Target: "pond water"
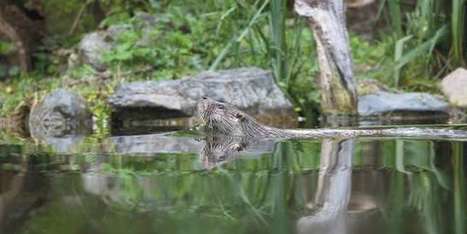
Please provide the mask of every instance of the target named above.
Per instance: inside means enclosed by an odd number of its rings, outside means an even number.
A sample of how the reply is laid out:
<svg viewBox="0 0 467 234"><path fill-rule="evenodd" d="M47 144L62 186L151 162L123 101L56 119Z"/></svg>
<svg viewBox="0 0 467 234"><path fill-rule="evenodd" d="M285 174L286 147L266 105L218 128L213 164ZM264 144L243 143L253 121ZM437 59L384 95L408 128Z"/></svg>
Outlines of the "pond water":
<svg viewBox="0 0 467 234"><path fill-rule="evenodd" d="M37 144L32 141L11 139L0 141L0 233L11 234L85 234L210 233L449 233L465 234L467 229L466 194L467 142L363 138L347 140L299 140L246 142L242 139L179 135L180 136L154 135L115 137L103 140L83 137L78 145L71 146L61 141L50 146Z"/></svg>

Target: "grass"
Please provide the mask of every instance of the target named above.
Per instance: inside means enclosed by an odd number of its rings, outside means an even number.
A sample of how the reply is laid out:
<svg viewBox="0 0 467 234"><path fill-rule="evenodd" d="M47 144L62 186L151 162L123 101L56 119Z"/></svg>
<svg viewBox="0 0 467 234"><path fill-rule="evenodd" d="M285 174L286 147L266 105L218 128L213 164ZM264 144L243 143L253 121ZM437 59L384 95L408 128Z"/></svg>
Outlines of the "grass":
<svg viewBox="0 0 467 234"><path fill-rule="evenodd" d="M465 0L452 0L451 21L452 46L453 62L458 65L465 64L464 57L464 51L463 51L465 43L465 28L467 25L465 18L466 7L465 6Z"/></svg>
<svg viewBox="0 0 467 234"><path fill-rule="evenodd" d="M405 14L401 13L403 1L398 1L388 0L386 1L392 27L392 42L394 46L393 83L396 86L402 85L411 89L423 90L427 87L417 87L413 80L421 81L426 83L435 82L444 75L460 66L465 65L464 56L465 52L463 47L465 43L464 29L467 25L464 16L466 9L464 0L450 0L451 8L446 7L447 5L435 0L423 0L417 1L416 5L413 9L405 10Z"/></svg>

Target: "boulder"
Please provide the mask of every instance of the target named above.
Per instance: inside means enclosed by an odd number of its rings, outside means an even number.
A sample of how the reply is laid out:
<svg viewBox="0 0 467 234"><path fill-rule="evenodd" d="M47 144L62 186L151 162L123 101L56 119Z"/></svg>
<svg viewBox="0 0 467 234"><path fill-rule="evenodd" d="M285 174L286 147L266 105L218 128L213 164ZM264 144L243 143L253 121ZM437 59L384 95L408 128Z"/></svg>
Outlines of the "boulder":
<svg viewBox="0 0 467 234"><path fill-rule="evenodd" d="M442 80L441 84L442 92L447 96L450 103L451 104L458 107L463 107L463 108L467 107L467 70L463 68L459 68L451 73Z"/></svg>
<svg viewBox="0 0 467 234"><path fill-rule="evenodd" d="M79 53L82 58L82 62L90 65L96 69L101 70L105 69L102 59L104 53L112 48L112 44L106 40L107 32L93 32L88 34L83 37L79 44Z"/></svg>
<svg viewBox="0 0 467 234"><path fill-rule="evenodd" d="M384 91L379 91L372 94L365 95L359 97L359 102L358 111L362 119L369 119L371 118L380 119L384 116L394 119L401 116L401 119L432 119L441 117L448 118L448 104L439 98L429 94L423 93L392 93Z"/></svg>
<svg viewBox="0 0 467 234"><path fill-rule="evenodd" d="M135 25L123 24L119 24L113 25L106 29L89 33L83 36L78 47L82 62L90 65L97 70L103 70L106 68L103 61L103 54L116 46L116 43L119 36L128 31L132 30L132 27L136 27L142 31L142 36L136 45L141 46L148 46L151 42L152 38L151 33L154 29L155 25L160 22L156 17L144 12L137 12L134 17Z"/></svg>
<svg viewBox="0 0 467 234"><path fill-rule="evenodd" d="M189 117L195 115L196 106L201 97L205 96L230 103L234 105L265 122L273 123L272 115L277 120L284 116L293 122L296 118L292 104L286 97L275 83L270 72L256 68L242 68L213 72L203 72L198 75L178 80L154 81L145 81L122 84L108 100L113 111L112 115L113 123L121 123L126 119L162 119L180 117ZM269 119L263 117L268 115Z"/></svg>
<svg viewBox="0 0 467 234"><path fill-rule="evenodd" d="M83 136L91 132L92 128L92 116L88 109L85 100L78 95L68 91L59 89L48 95L39 103L33 106L29 116L29 129L32 137L52 145L60 152L64 152L66 151L78 142L82 140Z"/></svg>
<svg viewBox="0 0 467 234"><path fill-rule="evenodd" d="M113 25L108 28L109 29L92 32L84 35L80 42L78 46L78 53L80 56L80 62L91 65L95 69L99 71L103 71L106 67L104 63L103 58L104 54L116 46L116 42L119 36L123 33L130 30L130 25L122 24L118 25Z"/></svg>

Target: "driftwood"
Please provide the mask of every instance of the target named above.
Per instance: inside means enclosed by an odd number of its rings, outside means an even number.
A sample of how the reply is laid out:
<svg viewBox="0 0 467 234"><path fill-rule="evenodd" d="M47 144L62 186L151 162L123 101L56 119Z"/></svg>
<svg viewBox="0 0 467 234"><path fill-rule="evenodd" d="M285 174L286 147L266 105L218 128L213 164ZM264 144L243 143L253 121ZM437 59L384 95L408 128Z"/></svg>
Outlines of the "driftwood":
<svg viewBox="0 0 467 234"><path fill-rule="evenodd" d="M317 46L318 58L320 69L319 83L321 94L321 109L324 114L346 114L357 115L357 101L356 86L353 79L352 62L349 46L348 34L345 21L345 8L343 0L295 0L295 10L299 15L307 18L310 27L313 32Z"/></svg>

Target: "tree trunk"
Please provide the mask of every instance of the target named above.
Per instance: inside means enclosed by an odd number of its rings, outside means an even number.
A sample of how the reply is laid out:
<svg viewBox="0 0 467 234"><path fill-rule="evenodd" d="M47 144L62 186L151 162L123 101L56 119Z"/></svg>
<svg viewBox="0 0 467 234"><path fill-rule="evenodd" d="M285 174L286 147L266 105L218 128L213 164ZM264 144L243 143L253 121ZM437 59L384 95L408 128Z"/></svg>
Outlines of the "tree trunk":
<svg viewBox="0 0 467 234"><path fill-rule="evenodd" d="M352 63L348 35L345 22L345 9L343 0L295 0L295 11L300 15L307 18L310 27L313 32L317 46L318 58L320 69L319 83L321 92L321 108L323 114L336 114L357 115L357 97L355 85L353 78Z"/></svg>
<svg viewBox="0 0 467 234"><path fill-rule="evenodd" d="M44 32L44 23L42 19L33 19L28 16L28 13L38 13L36 12L26 12L14 4L0 3L0 35L5 37L15 44L17 55L18 65L24 73L30 70L32 66L31 57L33 48L35 47L42 37Z"/></svg>

